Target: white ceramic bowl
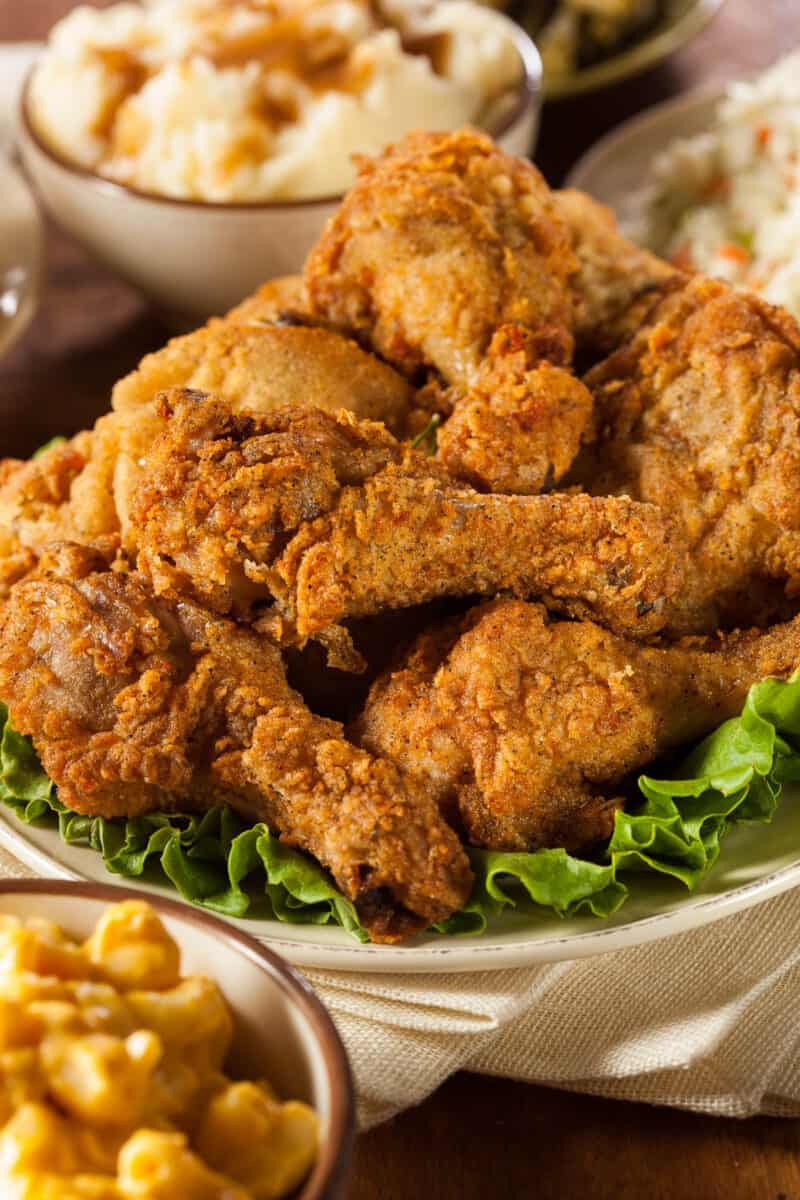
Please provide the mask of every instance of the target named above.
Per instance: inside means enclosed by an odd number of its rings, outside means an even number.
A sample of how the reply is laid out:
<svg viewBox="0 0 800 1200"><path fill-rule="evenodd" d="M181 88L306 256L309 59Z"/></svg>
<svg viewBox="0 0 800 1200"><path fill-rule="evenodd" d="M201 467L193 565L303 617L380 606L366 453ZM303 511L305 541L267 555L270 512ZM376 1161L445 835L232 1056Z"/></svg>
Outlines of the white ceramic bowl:
<svg viewBox="0 0 800 1200"><path fill-rule="evenodd" d="M340 195L305 201L225 204L175 200L152 195L107 180L64 159L47 146L34 127L28 106L30 76L21 100L19 142L23 161L51 217L106 265L146 294L176 325L192 326L212 315L222 314L268 279L298 272L323 226L341 202ZM523 64L523 77L515 104L497 127L488 130L503 148L514 155L526 155L531 149L538 126L542 72L540 58L532 41L513 21L498 13L496 19L506 24Z"/></svg>
<svg viewBox="0 0 800 1200"><path fill-rule="evenodd" d="M182 973L204 974L218 981L235 1016L235 1034L229 1065L234 1075L268 1078L282 1097L304 1100L314 1107L321 1120L321 1144L316 1166L293 1200L344 1200L354 1127L354 1106L349 1067L344 1049L328 1013L305 982L276 955L247 936L209 914L171 900L148 896L182 951ZM142 900L141 894L118 886L29 880L0 882L0 914L51 919L80 940L88 937L108 904L127 899Z"/></svg>

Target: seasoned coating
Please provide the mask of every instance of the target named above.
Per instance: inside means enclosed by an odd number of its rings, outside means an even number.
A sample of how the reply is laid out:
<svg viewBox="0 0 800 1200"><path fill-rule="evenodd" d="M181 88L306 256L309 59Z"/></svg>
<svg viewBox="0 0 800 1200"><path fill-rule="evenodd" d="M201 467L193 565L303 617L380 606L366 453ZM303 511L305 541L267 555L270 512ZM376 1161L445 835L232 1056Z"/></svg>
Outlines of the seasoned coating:
<svg viewBox="0 0 800 1200"><path fill-rule="evenodd" d="M535 495L560 480L570 468L591 425L592 397L585 385L570 372L547 361L537 340L519 326L506 326L497 331L491 343L485 364L467 395L455 404L453 413L438 432L438 460L456 478L462 479L480 490L498 493Z"/></svg>
<svg viewBox="0 0 800 1200"><path fill-rule="evenodd" d="M749 685L767 676L789 677L800 664L800 618L771 630L687 641L670 647L649 647L622 639L589 622L550 622L543 607L501 599L476 608L465 618L422 635L403 664L374 683L366 708L354 733L372 753L389 755L412 781L432 790L443 811L459 819L471 844L516 852L554 846L578 851L609 835L627 778L663 754L702 737L741 710Z"/></svg>
<svg viewBox="0 0 800 1200"><path fill-rule="evenodd" d="M227 318L171 341L161 350L147 356L137 369L114 387L112 402L118 412L149 404L158 392L175 386L210 391L228 400L234 409L268 413L289 403L316 407L331 413L346 409L365 419L380 420L397 433L404 430L414 391L398 373L336 332L301 325L237 323Z"/></svg>
<svg viewBox="0 0 800 1200"><path fill-rule="evenodd" d="M269 641L184 601L172 605L154 597L140 576L103 570L96 554L68 545L43 562L36 576L16 585L0 619L0 694L9 699L14 728L30 736L65 805L90 815L131 816L153 810L201 809L225 801L252 818L261 819L328 867L342 890L355 901L363 921L376 940L393 941L446 916L465 902L471 880L466 855L425 790L403 783L396 767L347 742L340 724L314 716L287 683L279 649Z"/></svg>
<svg viewBox="0 0 800 1200"><path fill-rule="evenodd" d="M619 232L612 210L573 188L554 193L556 211L569 230L573 251L578 261L578 271L571 281L578 303L574 332L578 348L585 353L607 354L619 347L639 330L648 312L666 290L683 285L687 277L648 251L636 245Z"/></svg>
<svg viewBox="0 0 800 1200"><path fill-rule="evenodd" d="M29 549L40 550L51 541L73 538L80 541L90 541L118 530L117 514L111 496L115 453L118 443L118 433L112 419L105 417L99 421L94 431L80 433L71 440L55 445L30 461L23 463L6 461L0 476L0 527Z"/></svg>
<svg viewBox="0 0 800 1200"><path fill-rule="evenodd" d="M359 177L309 255L304 275L310 312L353 334L410 377L420 368L432 368L448 383L464 389L475 380L493 336L502 325L515 324L533 331L550 330L565 337L568 358L574 301L568 282L577 269L568 234L545 182L531 163L503 154L488 137L474 130L450 134L410 134L375 160L361 160Z"/></svg>
<svg viewBox="0 0 800 1200"><path fill-rule="evenodd" d="M800 327L788 314L718 282L695 277L682 289L665 297L633 341L590 372L586 380L595 398L596 439L583 451L571 478L597 495L620 494L657 505L677 522L689 548L690 571L685 589L670 603L669 628L678 633L707 632L717 628L763 623L800 591Z"/></svg>
<svg viewBox="0 0 800 1200"><path fill-rule="evenodd" d="M117 384L112 397L115 411L101 418L94 427L26 464L0 459L0 599L11 583L34 564L37 556L51 541L71 539L88 544L106 535L119 534L129 553L137 549L129 530L128 509L140 477L141 462L163 425L151 404L158 390L175 385L215 388L234 408L266 412L291 404L313 406L334 414L345 408L366 419L383 421L393 431L403 434L415 409L414 390L397 372L337 333L318 328L263 323L276 303L298 288L291 280L264 288L229 317L169 343L164 349L145 358L137 370Z"/></svg>
<svg viewBox="0 0 800 1200"><path fill-rule="evenodd" d="M403 455L401 446L380 424L360 422L343 410L336 417L317 409L287 408L267 414L234 413L227 401L180 389L162 395L157 404L163 431L146 460L130 513L140 570L150 577L158 594L193 594L217 612L246 615L253 601L269 595L264 572L298 527L332 508L343 486L359 483Z"/></svg>
<svg viewBox="0 0 800 1200"><path fill-rule="evenodd" d="M9 586L33 569L45 548L54 541L69 539L89 545L101 542L106 548L118 544L125 527L129 489L143 452L152 439L156 417L151 410L132 416L106 415L99 420L93 430L81 432L70 440L56 444L27 462L0 461L0 600L7 595Z"/></svg>
<svg viewBox="0 0 800 1200"><path fill-rule="evenodd" d="M684 569L682 548L673 544L669 527L653 507L637 505L624 498L596 499L582 495L518 496L483 495L430 479L409 478L405 465L388 467L358 488L344 488L333 512L305 525L288 545L269 575L281 612L304 638L348 618L415 604L446 595L492 594L506 590L520 596L538 596L559 610L577 616L593 615L612 628L645 637L661 628L666 601L680 586Z"/></svg>
<svg viewBox="0 0 800 1200"><path fill-rule="evenodd" d="M121 542L130 548L128 512L131 496L138 482L141 463L162 425L152 405L122 413L110 413L100 418L93 430L80 433L69 441L54 446L29 461L0 473L0 599L7 593L7 585L34 567L39 556L53 541L72 540L85 544Z"/></svg>
<svg viewBox="0 0 800 1200"><path fill-rule="evenodd" d="M139 547L138 565L161 595L193 594L217 611L246 615L253 602L276 596L280 615L301 639L323 633L344 619L419 603L441 596L511 590L520 595L543 595L570 613L593 613L613 626L645 636L660 628L665 600L680 584L682 559L657 511L619 499L594 499L583 496L484 496L453 483L444 470L421 453L401 447L382 426L358 421L347 413L334 418L315 410L289 410L271 415L233 414L223 401L178 391L160 401L167 429L143 468L143 482L130 512Z"/></svg>

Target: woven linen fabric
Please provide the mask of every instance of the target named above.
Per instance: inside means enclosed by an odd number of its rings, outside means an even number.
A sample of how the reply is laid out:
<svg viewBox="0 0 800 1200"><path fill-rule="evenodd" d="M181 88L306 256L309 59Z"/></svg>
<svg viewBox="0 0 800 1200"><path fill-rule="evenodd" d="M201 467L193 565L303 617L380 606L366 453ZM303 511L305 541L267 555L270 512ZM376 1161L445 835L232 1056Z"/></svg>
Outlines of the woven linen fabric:
<svg viewBox="0 0 800 1200"><path fill-rule="evenodd" d="M332 1011L354 1067L361 1123L365 1128L425 1099L450 1073L464 1069L578 1091L729 1116L800 1115L800 890L697 930L638 947L581 960L522 969L454 975L354 975L307 972L306 976Z"/></svg>
<svg viewBox="0 0 800 1200"><path fill-rule="evenodd" d="M464 1069L578 1091L729 1116L800 1114L800 889L697 930L638 947L581 960L504 971L422 975L304 972L330 1010L347 1048L354 1073L361 1126L367 1128L423 1100L454 1071ZM0 848L0 878L26 878L34 874Z"/></svg>

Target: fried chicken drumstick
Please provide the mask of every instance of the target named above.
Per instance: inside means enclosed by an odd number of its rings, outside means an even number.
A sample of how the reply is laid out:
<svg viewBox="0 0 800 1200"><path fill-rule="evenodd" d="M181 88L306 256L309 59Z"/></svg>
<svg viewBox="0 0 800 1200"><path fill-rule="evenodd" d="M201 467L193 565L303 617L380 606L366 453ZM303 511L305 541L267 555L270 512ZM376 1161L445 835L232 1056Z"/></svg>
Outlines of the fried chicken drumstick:
<svg viewBox="0 0 800 1200"><path fill-rule="evenodd" d="M403 664L374 683L364 713L354 732L362 745L397 762L407 778L432 791L444 812L463 827L470 843L515 852L555 846L575 851L610 835L625 779L663 754L698 739L741 710L749 685L769 675L788 677L800 664L800 618L772 629L706 639L691 639L671 647L648 647L612 635L592 622L551 622L542 606L498 599L478 607L464 617L422 635Z"/></svg>
<svg viewBox="0 0 800 1200"><path fill-rule="evenodd" d="M570 478L597 496L622 495L657 505L677 522L690 552L687 586L668 605L670 631L690 634L768 621L800 590L800 327L789 314L722 283L696 277L661 300L636 338L586 375L595 400L596 436L580 455Z"/></svg>
<svg viewBox="0 0 800 1200"><path fill-rule="evenodd" d="M584 496L486 496L454 483L438 464L395 441L384 428L343 414L337 419L315 410L293 409L270 415L233 414L223 401L181 391L163 396L159 406L167 427L143 467L143 482L130 512L139 550L138 564L161 595L191 594L218 611L245 614L253 599L277 598L279 612L304 639L344 620L443 596L510 590L521 595L539 595L568 612L594 615L611 626L645 636L659 628L666 598L675 592L682 578L682 552L673 550L668 527L656 511L621 498L597 499Z"/></svg>
<svg viewBox="0 0 800 1200"><path fill-rule="evenodd" d="M676 270L618 235L611 212L578 192L551 193L535 166L501 152L486 136L469 130L451 134L413 134L362 166L360 176L309 257L304 273L309 313L351 334L411 377L427 372L439 385L428 400L446 419L439 433L439 457L453 475L487 491L534 494L561 480L590 429L592 402L585 388L568 370L575 341L583 352L608 353L634 333L659 293L682 278Z"/></svg>
<svg viewBox="0 0 800 1200"><path fill-rule="evenodd" d="M377 941L394 941L459 909L469 893L471 878L465 852L426 791L405 784L394 765L348 743L339 724L313 715L287 682L279 649L269 641L184 601L172 605L154 597L140 576L115 573L86 548L64 545L44 562L37 575L16 585L0 619L0 694L9 699L14 728L30 736L62 802L75 811L108 816L132 816L150 811L201 809L226 802L252 819L260 819L329 868L340 888L355 902L364 925Z"/></svg>

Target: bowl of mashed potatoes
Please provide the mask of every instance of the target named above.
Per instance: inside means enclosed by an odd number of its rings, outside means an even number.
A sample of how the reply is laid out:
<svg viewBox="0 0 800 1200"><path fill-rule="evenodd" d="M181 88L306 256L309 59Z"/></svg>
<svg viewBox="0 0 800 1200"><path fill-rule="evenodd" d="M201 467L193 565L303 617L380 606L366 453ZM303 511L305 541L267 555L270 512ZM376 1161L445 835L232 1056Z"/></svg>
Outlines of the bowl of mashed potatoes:
<svg viewBox="0 0 800 1200"><path fill-rule="evenodd" d="M355 178L357 155L372 155L414 128L452 130L469 123L489 131L509 153L527 154L537 129L542 65L527 34L501 13L469 0L143 0L99 10L81 5L57 25L23 92L20 138L23 159L50 214L93 253L143 291L163 309L188 321L225 311L264 279L297 271L323 225Z"/></svg>
<svg viewBox="0 0 800 1200"><path fill-rule="evenodd" d="M139 894L112 886L26 881L0 885L0 1193L4 1197L122 1200L343 1200L352 1131L352 1095L346 1056L331 1021L306 984L270 952L217 919L157 897L147 904Z"/></svg>

